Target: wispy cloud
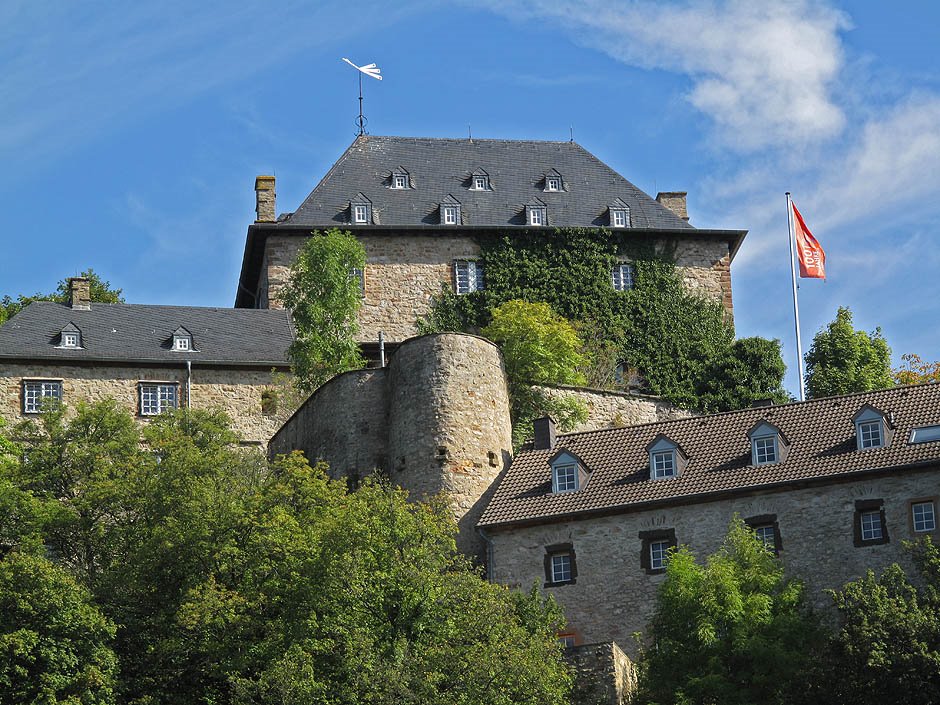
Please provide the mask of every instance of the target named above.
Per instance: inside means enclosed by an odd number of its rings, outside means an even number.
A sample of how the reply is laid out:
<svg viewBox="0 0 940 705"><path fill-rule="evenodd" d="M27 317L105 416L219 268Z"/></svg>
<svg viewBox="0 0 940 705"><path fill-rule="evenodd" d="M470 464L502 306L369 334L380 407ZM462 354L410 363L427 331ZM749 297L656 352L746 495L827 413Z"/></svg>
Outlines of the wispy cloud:
<svg viewBox="0 0 940 705"><path fill-rule="evenodd" d="M525 0L513 1L491 0L488 5L495 11L519 18L536 17L558 23L577 41L595 47L626 64L687 74L691 82L688 101L714 121L724 145L746 152L769 145L810 142L840 133L846 118L832 96L836 78L843 64L843 54L838 32L849 25L843 13L811 2L766 3L741 0L710 1L692 0L675 5L646 1L614 4L605 0Z"/></svg>

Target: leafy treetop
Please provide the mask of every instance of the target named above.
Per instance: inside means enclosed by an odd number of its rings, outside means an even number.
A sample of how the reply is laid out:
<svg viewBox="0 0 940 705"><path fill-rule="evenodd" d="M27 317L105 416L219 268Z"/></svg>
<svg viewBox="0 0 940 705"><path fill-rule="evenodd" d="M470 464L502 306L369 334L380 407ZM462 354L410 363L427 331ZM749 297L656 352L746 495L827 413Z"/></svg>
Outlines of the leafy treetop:
<svg viewBox="0 0 940 705"><path fill-rule="evenodd" d="M893 374L896 383L900 385L917 384L940 381L940 361L924 362L918 354L910 353L901 356L903 366L894 370Z"/></svg>
<svg viewBox="0 0 940 705"><path fill-rule="evenodd" d="M9 295L4 296L0 302L0 325L34 301L54 301L60 303L68 303L70 295L68 279L63 279L58 283L56 291L49 294L42 294L38 293L31 296L19 295L15 300ZM81 276L89 279L91 301L102 303L125 303L122 294L122 289L112 289L110 282L100 279L102 278L90 268L81 273Z"/></svg>

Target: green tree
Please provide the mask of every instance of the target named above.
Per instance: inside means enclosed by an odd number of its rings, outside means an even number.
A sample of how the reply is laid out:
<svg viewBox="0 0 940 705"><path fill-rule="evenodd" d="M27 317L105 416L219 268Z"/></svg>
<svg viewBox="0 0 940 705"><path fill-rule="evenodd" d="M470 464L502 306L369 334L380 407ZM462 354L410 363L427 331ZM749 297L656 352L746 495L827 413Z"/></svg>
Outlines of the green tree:
<svg viewBox="0 0 940 705"><path fill-rule="evenodd" d="M352 234L331 229L324 233L316 232L306 241L291 268L288 281L281 294L284 303L292 312L297 338L288 350L300 388L307 392L312 391L333 376L347 370L359 368L364 364L355 337L358 329L357 313L361 303L361 280L354 273L363 271L365 259L364 248Z"/></svg>
<svg viewBox="0 0 940 705"><path fill-rule="evenodd" d="M898 564L890 565L878 578L871 570L863 577L831 593L839 613L839 628L826 651L826 658L817 669L812 680L814 701L860 705L891 703L899 705L926 705L940 702L940 549L927 537L911 546L918 575L913 581Z"/></svg>
<svg viewBox="0 0 940 705"><path fill-rule="evenodd" d="M34 301L54 301L60 303L69 303L70 297L68 279L63 279L58 283L56 291L49 294L38 293L31 296L19 295L15 300L9 295L4 296L0 301L0 325ZM102 303L123 303L122 289L112 289L109 282L101 279L101 277L90 268L81 273L81 276L89 279L91 301Z"/></svg>
<svg viewBox="0 0 940 705"><path fill-rule="evenodd" d="M696 385L696 394L703 409L712 410L746 408L758 399L771 399L776 403L785 403L791 400L781 384L786 368L782 360L779 341L756 337L737 339L724 354L719 354L709 361L703 374Z"/></svg>
<svg viewBox="0 0 940 705"><path fill-rule="evenodd" d="M890 364L891 351L879 328L868 334L853 327L851 311L846 307L839 307L835 320L817 334L805 358L807 367L806 384L808 396L814 398L883 389L895 385Z"/></svg>
<svg viewBox="0 0 940 705"><path fill-rule="evenodd" d="M701 565L685 547L671 554L648 635L651 642L643 653L638 702L735 705L789 702L800 691L802 671L812 662L813 651L821 636L815 621L802 607L803 590L800 582L786 577L779 561L739 519L734 518L722 547Z"/></svg>
<svg viewBox="0 0 940 705"><path fill-rule="evenodd" d="M581 384L586 380L580 369L586 361L581 352L583 345L574 328L568 321L554 312L548 304L514 300L492 310L490 323L482 330L482 334L497 343L502 351L506 369L510 397L514 444L518 446L527 437L531 436L532 421L537 417L548 414L554 417L562 429L568 429L585 419L586 413L584 406L570 399L555 399L532 385L549 384Z"/></svg>

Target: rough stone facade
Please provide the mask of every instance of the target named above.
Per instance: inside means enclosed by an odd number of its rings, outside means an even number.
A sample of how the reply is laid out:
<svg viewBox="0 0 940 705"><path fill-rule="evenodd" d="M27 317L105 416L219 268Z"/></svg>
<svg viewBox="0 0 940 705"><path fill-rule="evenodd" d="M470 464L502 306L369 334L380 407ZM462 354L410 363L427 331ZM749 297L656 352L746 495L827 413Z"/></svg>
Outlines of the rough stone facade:
<svg viewBox="0 0 940 705"><path fill-rule="evenodd" d="M935 495L940 487L940 467L926 470L897 471L839 483L756 493L712 501L572 520L536 526L490 529L491 552L490 577L495 581L524 589L545 583L544 561L546 547L569 542L576 556L576 582L543 588L552 594L564 609L571 630L581 642L616 641L635 657L632 634L643 630L653 613L656 592L664 577L662 573L649 574L641 565L642 542L640 532L673 528L678 544L688 546L700 558L717 550L735 513L743 519L775 514L781 541L780 556L788 572L805 580L808 601L820 609L832 605L824 589L837 588L873 569L877 572L894 562L904 563L908 560L901 541L916 538L911 523L911 502ZM856 500L883 500L889 543L856 547L854 529Z"/></svg>
<svg viewBox="0 0 940 705"><path fill-rule="evenodd" d="M388 233L380 235L358 235L366 251L366 265L364 275L365 294L359 315L360 329L358 339L362 342L376 342L381 330L390 342L402 341L417 334L416 320L429 312L431 297L440 293L442 287L453 287L453 262L457 259L476 258L479 254L479 246L471 236L427 234L421 235ZM709 239L675 238L669 241L676 246L676 262L680 278L689 290L722 303L730 315L732 311L730 265L727 243ZM267 238L258 291L258 308L280 308L278 293L286 282L290 267L304 239L293 235L272 235Z"/></svg>
<svg viewBox="0 0 940 705"><path fill-rule="evenodd" d="M576 684L573 690L571 699L572 705L625 705L630 702L637 686L635 666L615 642L607 642L574 646L566 649L565 656L574 673Z"/></svg>
<svg viewBox="0 0 940 705"><path fill-rule="evenodd" d="M566 432L578 432L599 429L619 427L671 420L693 416L692 412L676 407L669 403L656 397L614 391L589 389L557 385L535 387L551 398L574 398L584 403L588 412L588 418L581 424Z"/></svg>
<svg viewBox="0 0 940 705"><path fill-rule="evenodd" d="M4 364L0 369L0 415L13 423L23 419L23 379L61 380L63 384L63 402L71 406L80 401L94 402L112 398L133 413L144 424L150 418L138 414L138 381L172 382L179 385L179 404L186 405L186 366L163 367L93 365L54 365L46 363ZM245 443L265 445L283 421L283 416L262 411L262 394L272 386L272 375L270 371L240 368L203 368L193 365L191 382L192 408L224 410L233 419L233 427Z"/></svg>
<svg viewBox="0 0 940 705"><path fill-rule="evenodd" d="M474 529L496 478L509 461L512 446L508 396L500 352L494 344L482 338L458 334L437 334L410 339L399 347L385 369L354 371L334 378L318 389L272 439L268 450L273 454L302 450L310 461L326 460L333 476L357 480L378 470L419 499L445 492L451 500L460 530L458 545L466 554L481 557L483 542Z"/></svg>

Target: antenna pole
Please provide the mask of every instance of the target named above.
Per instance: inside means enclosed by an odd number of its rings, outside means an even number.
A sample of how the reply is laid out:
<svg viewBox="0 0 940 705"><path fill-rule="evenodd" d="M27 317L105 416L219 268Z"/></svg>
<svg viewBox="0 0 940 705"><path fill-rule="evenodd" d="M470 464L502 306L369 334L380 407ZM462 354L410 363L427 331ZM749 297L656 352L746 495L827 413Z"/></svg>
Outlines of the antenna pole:
<svg viewBox="0 0 940 705"><path fill-rule="evenodd" d="M359 114L358 118L359 128L359 136L364 135L364 127L363 104L362 81L362 73L360 72L358 73L359 83Z"/></svg>

